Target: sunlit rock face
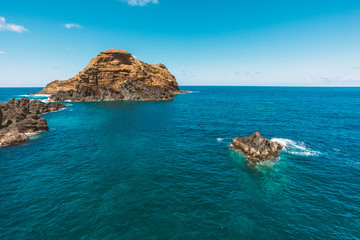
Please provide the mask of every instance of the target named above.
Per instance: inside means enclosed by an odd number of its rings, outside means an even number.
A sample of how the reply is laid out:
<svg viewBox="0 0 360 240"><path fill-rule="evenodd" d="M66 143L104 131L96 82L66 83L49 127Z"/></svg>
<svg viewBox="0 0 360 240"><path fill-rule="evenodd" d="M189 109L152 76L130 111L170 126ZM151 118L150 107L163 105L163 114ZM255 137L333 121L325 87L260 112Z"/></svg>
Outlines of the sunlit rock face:
<svg viewBox="0 0 360 240"><path fill-rule="evenodd" d="M174 94L181 93L175 78L163 64L148 64L136 59L127 51L115 49L111 49L101 53L91 60L89 64L77 75L67 80L61 81L57 80L50 83L38 94L52 94L51 99L58 101L63 101L67 100L74 101L100 101L123 100L153 101L170 100L174 99Z"/></svg>
<svg viewBox="0 0 360 240"><path fill-rule="evenodd" d="M263 161L272 160L279 156L279 152L283 147L282 145L276 142L273 142L261 136L259 132L254 132L251 136L239 137L232 140L232 144L234 149L239 151L243 153L247 159L248 162L253 165Z"/></svg>

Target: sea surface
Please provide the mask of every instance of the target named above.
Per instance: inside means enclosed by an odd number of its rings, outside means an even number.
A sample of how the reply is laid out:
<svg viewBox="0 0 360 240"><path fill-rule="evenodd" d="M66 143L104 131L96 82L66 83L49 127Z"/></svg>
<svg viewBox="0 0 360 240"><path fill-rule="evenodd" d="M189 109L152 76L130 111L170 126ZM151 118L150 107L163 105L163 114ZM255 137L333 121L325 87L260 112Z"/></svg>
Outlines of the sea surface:
<svg viewBox="0 0 360 240"><path fill-rule="evenodd" d="M62 239L187 239L360 239L360 88L242 87L185 87L181 88L193 92L176 96L174 101L164 102L112 102L66 103L68 109L44 115L50 127L49 132L39 134L23 145L11 147L0 147L0 239ZM248 166L243 156L230 148L232 138L250 135L257 130L264 136L286 145L276 163L266 163L253 168ZM0 101L8 101L41 90L32 88L0 88Z"/></svg>

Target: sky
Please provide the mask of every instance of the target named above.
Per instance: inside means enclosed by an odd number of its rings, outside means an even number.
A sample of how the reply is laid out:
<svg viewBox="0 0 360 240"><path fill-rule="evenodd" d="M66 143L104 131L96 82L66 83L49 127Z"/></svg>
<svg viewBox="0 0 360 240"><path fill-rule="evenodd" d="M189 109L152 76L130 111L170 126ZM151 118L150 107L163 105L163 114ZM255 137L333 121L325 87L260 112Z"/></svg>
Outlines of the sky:
<svg viewBox="0 0 360 240"><path fill-rule="evenodd" d="M112 48L123 49L128 51L144 62L165 64L181 85L266 86L360 86L360 0L352 0L226 0L67 0L3 0L0 5L0 87L41 87L54 80L64 80L74 76L86 66L93 57L105 50Z"/></svg>

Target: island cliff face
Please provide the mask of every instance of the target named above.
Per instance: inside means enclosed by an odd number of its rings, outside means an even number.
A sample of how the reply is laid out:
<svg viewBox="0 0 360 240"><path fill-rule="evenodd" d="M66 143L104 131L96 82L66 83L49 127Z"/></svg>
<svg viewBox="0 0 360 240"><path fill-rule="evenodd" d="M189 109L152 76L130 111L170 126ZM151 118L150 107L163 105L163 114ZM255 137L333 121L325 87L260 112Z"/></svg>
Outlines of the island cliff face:
<svg viewBox="0 0 360 240"><path fill-rule="evenodd" d="M67 80L61 81L57 80L50 83L38 94L51 94L50 99L56 101L64 101L68 100L76 102L83 101L102 101L125 100L150 101L157 101L172 100L175 94L181 93L175 78L164 65L160 64L153 65L145 63L134 58L131 54L123 50L111 49L101 53L90 61L90 63L77 75Z"/></svg>

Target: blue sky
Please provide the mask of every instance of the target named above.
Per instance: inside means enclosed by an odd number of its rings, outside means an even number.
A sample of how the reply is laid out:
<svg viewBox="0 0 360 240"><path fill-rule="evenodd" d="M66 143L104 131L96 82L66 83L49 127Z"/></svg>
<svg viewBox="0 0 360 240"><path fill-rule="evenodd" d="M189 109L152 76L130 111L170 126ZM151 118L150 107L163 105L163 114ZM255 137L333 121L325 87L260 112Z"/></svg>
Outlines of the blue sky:
<svg viewBox="0 0 360 240"><path fill-rule="evenodd" d="M252 1L232 0L225 1L185 0L69 0L35 1L5 0L1 2L0 15L0 86L43 86L56 79L63 80L72 77L85 67L91 59L100 52L113 47L126 50L145 62L165 64L176 77L180 85L228 85L251 86L360 86L360 0L309 0L275 1L256 0Z"/></svg>

